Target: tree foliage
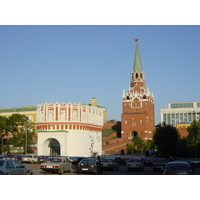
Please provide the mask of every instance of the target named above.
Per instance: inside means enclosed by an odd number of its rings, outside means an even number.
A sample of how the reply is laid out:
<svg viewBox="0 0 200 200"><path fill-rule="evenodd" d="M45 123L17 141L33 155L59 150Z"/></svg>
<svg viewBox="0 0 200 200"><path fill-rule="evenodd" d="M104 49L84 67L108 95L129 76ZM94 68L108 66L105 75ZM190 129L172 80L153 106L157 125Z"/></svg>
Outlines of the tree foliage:
<svg viewBox="0 0 200 200"><path fill-rule="evenodd" d="M190 156L195 156L195 147L196 145L197 155L199 158L200 154L200 120L194 120L191 125L187 128L187 130L189 133L187 137L187 143L188 147L190 150L191 151Z"/></svg>
<svg viewBox="0 0 200 200"><path fill-rule="evenodd" d="M166 125L163 121L162 125L161 123L158 125L153 137L155 145L158 147L158 151L162 154L160 155L167 157L172 156L176 156L177 152L179 137L180 139L179 135L178 130L174 127L170 125Z"/></svg>
<svg viewBox="0 0 200 200"><path fill-rule="evenodd" d="M1 141L1 149L3 152L3 148L4 146L9 147L7 146L11 145L14 147L21 147L25 146L25 142L27 142L27 144L30 144L32 142L32 138L34 134L35 130L35 127L33 123L30 123L29 119L27 116L19 114L14 114L8 117L0 116L0 123ZM12 133L12 138L8 139L3 139L4 136L8 135L8 133Z"/></svg>

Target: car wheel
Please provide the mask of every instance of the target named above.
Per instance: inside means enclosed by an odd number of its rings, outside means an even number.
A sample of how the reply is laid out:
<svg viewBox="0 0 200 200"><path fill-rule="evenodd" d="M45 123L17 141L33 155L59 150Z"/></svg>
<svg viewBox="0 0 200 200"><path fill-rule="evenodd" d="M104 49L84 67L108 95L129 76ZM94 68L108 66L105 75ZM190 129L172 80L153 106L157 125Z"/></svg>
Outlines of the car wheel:
<svg viewBox="0 0 200 200"><path fill-rule="evenodd" d="M28 171L27 170L26 175L31 175L30 171Z"/></svg>
<svg viewBox="0 0 200 200"><path fill-rule="evenodd" d="M62 168L59 173L62 175L64 173L64 169Z"/></svg>

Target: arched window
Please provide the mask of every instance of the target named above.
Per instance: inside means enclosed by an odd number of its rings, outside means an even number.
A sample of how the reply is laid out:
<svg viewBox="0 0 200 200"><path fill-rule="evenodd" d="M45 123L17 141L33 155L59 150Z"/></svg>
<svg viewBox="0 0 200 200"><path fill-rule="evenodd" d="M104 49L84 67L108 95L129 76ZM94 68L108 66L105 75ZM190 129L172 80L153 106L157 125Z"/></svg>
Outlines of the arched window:
<svg viewBox="0 0 200 200"><path fill-rule="evenodd" d="M134 137L138 136L138 132L136 131L132 131L131 136Z"/></svg>
<svg viewBox="0 0 200 200"><path fill-rule="evenodd" d="M136 73L136 78L138 78L138 73Z"/></svg>

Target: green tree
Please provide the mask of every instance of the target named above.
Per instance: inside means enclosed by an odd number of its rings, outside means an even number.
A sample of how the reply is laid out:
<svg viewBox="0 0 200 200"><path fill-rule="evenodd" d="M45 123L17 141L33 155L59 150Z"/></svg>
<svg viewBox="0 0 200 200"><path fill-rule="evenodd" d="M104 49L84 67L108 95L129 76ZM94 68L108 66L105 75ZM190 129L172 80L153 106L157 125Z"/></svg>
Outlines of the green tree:
<svg viewBox="0 0 200 200"><path fill-rule="evenodd" d="M27 147L27 152L30 152L29 144L32 143L32 139L35 131L35 127L33 123L30 122L28 117L24 115L18 114L14 114L7 118L7 129L11 132L12 132L13 137L5 142L7 146L11 145L14 147Z"/></svg>
<svg viewBox="0 0 200 200"><path fill-rule="evenodd" d="M177 147L177 157L182 158L190 157L191 155L191 151L188 145L188 139L186 138L182 138L180 139L179 139Z"/></svg>
<svg viewBox="0 0 200 200"><path fill-rule="evenodd" d="M8 119L4 116L0 116L0 138L1 152L5 151L4 150L3 147L5 142L3 138L5 136L8 134L9 127L8 126Z"/></svg>
<svg viewBox="0 0 200 200"><path fill-rule="evenodd" d="M135 149L137 153L141 153L143 151L144 147L144 142L142 138L138 135L137 135L135 136L134 136L132 140L134 146L134 150Z"/></svg>
<svg viewBox="0 0 200 200"><path fill-rule="evenodd" d="M158 150L162 156L167 157L171 156L175 156L177 155L177 151L178 143L180 137L178 132L176 128L170 125L167 125L163 122L156 126L157 127L155 132L153 138L155 144L158 148Z"/></svg>
<svg viewBox="0 0 200 200"><path fill-rule="evenodd" d="M128 142L127 147L126 149L127 153L132 153L132 151L135 151L134 146L134 144L133 143L129 143Z"/></svg>
<svg viewBox="0 0 200 200"><path fill-rule="evenodd" d="M200 142L200 120L194 120L191 125L187 128L187 130L189 133L187 138L187 142L191 152L191 156L198 157L200 156L200 148L199 150Z"/></svg>

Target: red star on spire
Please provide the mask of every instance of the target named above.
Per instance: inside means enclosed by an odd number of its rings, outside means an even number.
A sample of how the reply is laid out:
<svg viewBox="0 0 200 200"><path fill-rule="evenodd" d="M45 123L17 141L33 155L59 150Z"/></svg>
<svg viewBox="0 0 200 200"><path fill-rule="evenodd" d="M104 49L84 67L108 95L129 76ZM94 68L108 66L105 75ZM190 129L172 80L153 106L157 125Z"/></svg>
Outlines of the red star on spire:
<svg viewBox="0 0 200 200"><path fill-rule="evenodd" d="M135 39L135 42L138 42L139 39Z"/></svg>

